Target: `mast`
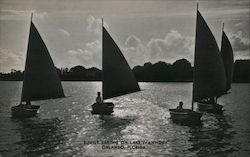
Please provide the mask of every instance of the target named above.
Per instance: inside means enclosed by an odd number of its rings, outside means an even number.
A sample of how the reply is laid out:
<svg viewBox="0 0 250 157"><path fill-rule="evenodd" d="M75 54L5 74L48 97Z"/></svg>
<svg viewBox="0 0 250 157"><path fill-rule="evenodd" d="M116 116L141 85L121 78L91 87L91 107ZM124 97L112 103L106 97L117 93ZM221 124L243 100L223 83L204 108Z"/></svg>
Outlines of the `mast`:
<svg viewBox="0 0 250 157"><path fill-rule="evenodd" d="M222 36L221 40L221 44L220 51L222 50L223 42L223 37L224 25L224 21L222 24L222 31L221 38Z"/></svg>
<svg viewBox="0 0 250 157"><path fill-rule="evenodd" d="M221 40L221 44L220 53L222 51L223 43L223 39L224 25L224 21L222 24L222 33L221 37L222 36ZM216 101L214 102L218 103L217 102L218 97L216 95L215 99ZM224 61L223 60L223 62L224 62ZM226 70L226 69L225 68L225 70Z"/></svg>
<svg viewBox="0 0 250 157"><path fill-rule="evenodd" d="M33 17L33 12L31 12L31 22Z"/></svg>
<svg viewBox="0 0 250 157"><path fill-rule="evenodd" d="M101 32L102 38L101 36L102 40L101 38L102 42L101 40L102 44L102 99L104 95L103 92L104 91L103 88L104 90L103 83L103 79L104 75L103 77L104 73L103 66L104 68L103 63L104 63L103 58L104 58L103 55L104 57L103 50L103 46L104 48L103 41L103 17L101 20L102 30L102 34Z"/></svg>
<svg viewBox="0 0 250 157"><path fill-rule="evenodd" d="M30 36L32 22L33 14L33 12L31 12L30 23L30 27L28 35L29 34ZM21 98L23 94L23 90L25 77L25 75L26 71L24 68L24 75L22 87ZM29 41L29 37L28 36L27 48L26 49L28 50ZM27 63L27 59L28 53L26 53L26 61ZM22 102L22 97L20 100L20 105ZM25 65L25 67L26 67L26 66Z"/></svg>
<svg viewBox="0 0 250 157"><path fill-rule="evenodd" d="M194 93L194 89L193 91L194 87L194 67L193 69L193 83L192 96L192 105L191 109L193 110L194 106L194 98L193 100ZM197 28L198 14L198 8L199 4L197 1L196 15L196 27L195 38L197 34ZM194 55L194 66L195 64L195 54ZM195 52L195 50L193 51Z"/></svg>

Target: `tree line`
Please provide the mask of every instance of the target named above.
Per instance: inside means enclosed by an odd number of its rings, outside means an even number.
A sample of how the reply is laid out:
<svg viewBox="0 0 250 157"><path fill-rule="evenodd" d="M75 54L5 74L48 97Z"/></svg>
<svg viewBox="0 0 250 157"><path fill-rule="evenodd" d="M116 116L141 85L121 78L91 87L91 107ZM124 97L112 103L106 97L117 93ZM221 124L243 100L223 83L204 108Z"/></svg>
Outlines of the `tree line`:
<svg viewBox="0 0 250 157"><path fill-rule="evenodd" d="M193 68L188 60L184 59L181 59L176 61L172 64L160 61L154 64L148 62L141 66L136 66L132 69L136 77L139 82L191 82L193 77ZM100 81L102 78L102 71L99 69L94 67L90 68L86 68L82 66L78 65L69 69L70 68L60 68L62 69L57 68L57 71L61 80L64 81ZM235 60L234 65L233 82L250 83L250 60ZM0 73L0 81L19 81L23 80L24 72L19 70L12 69L10 73Z"/></svg>

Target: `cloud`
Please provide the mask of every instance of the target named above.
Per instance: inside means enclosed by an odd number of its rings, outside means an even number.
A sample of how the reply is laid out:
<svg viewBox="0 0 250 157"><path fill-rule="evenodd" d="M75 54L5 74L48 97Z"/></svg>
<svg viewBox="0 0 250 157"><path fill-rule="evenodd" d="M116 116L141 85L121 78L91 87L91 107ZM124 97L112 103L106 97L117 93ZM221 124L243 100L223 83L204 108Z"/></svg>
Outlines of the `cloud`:
<svg viewBox="0 0 250 157"><path fill-rule="evenodd" d="M26 11L8 10L0 10L0 20L23 20L27 15L28 17L28 12Z"/></svg>
<svg viewBox="0 0 250 157"><path fill-rule="evenodd" d="M64 29L58 29L59 33L61 33L63 36L68 37L70 36L70 33Z"/></svg>
<svg viewBox="0 0 250 157"><path fill-rule="evenodd" d="M148 61L153 62L162 61L171 62L171 63L178 59L182 58L186 58L190 60L191 61L193 57L193 47L194 39L190 37L182 35L182 34L175 30L171 30L170 32L166 34L165 38L162 39L158 38L153 38L145 45L143 45L143 44L139 38L133 35L132 35L128 37L125 43L125 47L123 48L122 49L125 55L128 59L128 62L133 66L140 64L142 64Z"/></svg>
<svg viewBox="0 0 250 157"><path fill-rule="evenodd" d="M100 37L102 29L102 24L101 18L96 18L93 16L89 16L87 19L87 26L86 28L87 32L91 34L92 37L94 34L94 40L85 43L84 46L78 46L78 48L69 50L67 52L69 58L67 60L67 64L71 66L80 65L78 64L83 65L87 67L91 67L94 66L100 68L102 63L101 60L102 53L101 49L102 43L101 45ZM65 34L66 36L65 30L60 29L60 32ZM106 23L104 23L105 28L108 29L108 24Z"/></svg>
<svg viewBox="0 0 250 157"><path fill-rule="evenodd" d="M83 65L87 67L91 67L94 66L100 68L101 68L101 43L99 40L95 40L95 41L87 43L85 45L84 49L79 48L75 50L70 50L67 52L69 57L68 61L71 61L70 66L80 65L78 64Z"/></svg>
<svg viewBox="0 0 250 157"><path fill-rule="evenodd" d="M137 37L134 35L132 35L128 37L125 43L125 46L130 47L137 47L142 45L141 40Z"/></svg>
<svg viewBox="0 0 250 157"><path fill-rule="evenodd" d="M97 53L99 51L101 51L101 42L98 40L93 41L95 42L86 43L86 48L89 52L90 51Z"/></svg>
<svg viewBox="0 0 250 157"><path fill-rule="evenodd" d="M11 68L12 69L24 69L25 55L24 53L19 52L15 52L12 50L0 48L0 71L3 72L9 72Z"/></svg>
<svg viewBox="0 0 250 157"><path fill-rule="evenodd" d="M152 38L144 45L139 38L133 35L129 36L126 41L122 50L130 65L133 66L137 65L141 65L146 62L150 61L151 62L166 61L164 62L172 63L177 60L181 58L185 58L192 62L193 62L194 50L194 37L186 36L180 33L176 30L172 29L166 35L163 39L159 38ZM241 30L236 33L229 33L229 38L232 44L234 51L235 59L249 59L249 52L250 42L248 38L244 36L244 34Z"/></svg>
<svg viewBox="0 0 250 157"><path fill-rule="evenodd" d="M40 20L42 20L48 17L48 13L46 12L40 12L34 11L34 17Z"/></svg>
<svg viewBox="0 0 250 157"><path fill-rule="evenodd" d="M1 10L2 15L3 14L6 14L19 15L27 14L27 11L21 11L15 10L7 9L5 10Z"/></svg>
<svg viewBox="0 0 250 157"><path fill-rule="evenodd" d="M97 19L92 16L89 16L87 20L88 24L87 27L87 31L97 34L101 34L101 19L98 19L97 17Z"/></svg>
<svg viewBox="0 0 250 157"><path fill-rule="evenodd" d="M161 39L162 38L154 38L152 39L144 45L141 40L141 39L134 35L128 36L124 44L118 44L124 56L128 62L131 68L137 65L141 65L148 61L152 62L165 61L171 63L178 59L182 58L186 58L192 61L193 55L193 38L180 34L177 30L172 30L166 34L165 38ZM79 64L84 65L88 67L95 66L101 68L101 55L102 49L100 40L94 40L96 41L85 43L84 48L80 48L73 50L68 50L69 58L75 65Z"/></svg>
<svg viewBox="0 0 250 157"><path fill-rule="evenodd" d="M228 33L228 36L231 43L232 47L234 51L234 57L235 61L237 59L249 59L250 43L249 38L244 36L247 34L245 34L241 31L237 31L239 32L233 33L232 32Z"/></svg>
<svg viewBox="0 0 250 157"><path fill-rule="evenodd" d="M146 52L147 51L145 47L142 43L140 39L134 35L132 35L128 37L125 43L125 47L122 47L121 50L124 54L125 57L131 66L134 66L139 64L143 64L145 62Z"/></svg>
<svg viewBox="0 0 250 157"><path fill-rule="evenodd" d="M78 49L76 50L69 50L68 53L71 54L76 55L81 54L79 55L84 54L84 51L82 49Z"/></svg>
<svg viewBox="0 0 250 157"><path fill-rule="evenodd" d="M46 12L38 12L35 10L15 10L7 9L5 10L0 10L0 20L23 20L31 15L32 12L33 14L33 18L41 20L46 19L44 18L48 17L48 13Z"/></svg>
<svg viewBox="0 0 250 157"><path fill-rule="evenodd" d="M244 26L244 22L239 22L234 24L235 27L239 27Z"/></svg>
<svg viewBox="0 0 250 157"><path fill-rule="evenodd" d="M183 58L191 59L192 54L193 50L193 39L190 37L185 36L181 34L177 31L175 30L171 30L165 37L164 39L152 39L148 42L147 46L149 50L150 59L151 58L155 59L153 60L158 60L163 59L172 62L181 57L181 58L185 57Z"/></svg>
<svg viewBox="0 0 250 157"><path fill-rule="evenodd" d="M236 51L240 51L249 50L250 44L249 38L244 37L242 31L238 31L237 33L229 33L229 35L228 35L232 44L233 49Z"/></svg>
<svg viewBox="0 0 250 157"><path fill-rule="evenodd" d="M189 37L184 36L175 30L171 30L163 39L157 38L152 39L144 45L141 40L141 39L134 35L128 36L124 44L118 44L124 56L128 62L131 67L137 65L141 65L148 61L153 62L161 61L171 62L171 63L178 59L183 58L191 59L193 55L193 39ZM69 50L68 53L72 60L75 64L79 64L87 66L96 66L101 68L101 51L102 49L100 40L94 40L96 41L85 43L84 48L80 48L73 50Z"/></svg>
<svg viewBox="0 0 250 157"><path fill-rule="evenodd" d="M101 18L96 18L93 16L89 16L87 19L87 26L86 28L88 34L89 32L92 37L93 41L89 41L84 44L80 44L80 47L78 44L78 48L69 50L67 52L69 59L68 57L67 62L66 64L71 66L80 65L78 64L83 65L87 67L91 67L94 66L100 68L101 68L102 61L101 58L102 54L101 47L102 45L100 40L101 30L102 32ZM61 33L66 35L68 33L64 32L66 31L61 29L60 30ZM108 28L108 24L104 22L105 28Z"/></svg>
<svg viewBox="0 0 250 157"><path fill-rule="evenodd" d="M102 26L102 19L100 18L95 18L95 17L91 15L91 16L88 17L87 22L88 23L87 26L87 31L93 33L97 35L100 35L101 34ZM106 29L108 29L108 25L104 20L104 24L103 24Z"/></svg>

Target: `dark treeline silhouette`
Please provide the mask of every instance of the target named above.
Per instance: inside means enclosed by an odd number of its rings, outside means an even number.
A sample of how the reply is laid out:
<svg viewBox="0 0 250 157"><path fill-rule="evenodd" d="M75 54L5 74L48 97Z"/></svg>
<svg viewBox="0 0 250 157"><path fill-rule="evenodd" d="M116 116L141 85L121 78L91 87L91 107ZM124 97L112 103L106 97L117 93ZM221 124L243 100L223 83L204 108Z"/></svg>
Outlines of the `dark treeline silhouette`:
<svg viewBox="0 0 250 157"><path fill-rule="evenodd" d="M78 81L84 80L85 81L97 81L101 80L102 76L102 71L99 69L94 67L86 69L85 67L81 66L74 66L76 67L72 67L69 71L68 68L62 69L57 69L58 71L59 77L60 75L61 80Z"/></svg>
<svg viewBox="0 0 250 157"><path fill-rule="evenodd" d="M233 81L236 82L246 82L250 83L250 60L236 60L234 64L234 68Z"/></svg>
<svg viewBox="0 0 250 157"><path fill-rule="evenodd" d="M166 63L161 61L154 64L150 63L151 62L146 63L142 66L135 66L133 69L134 72L137 79L137 80L145 82L161 82L180 81L192 81L192 75L193 75L192 71L192 67L190 62L185 59L181 59L179 60L178 60L172 64Z"/></svg>
<svg viewBox="0 0 250 157"><path fill-rule="evenodd" d="M173 64L166 63L161 61L154 64L148 62L141 66L134 66L133 71L137 80L141 82L191 82L193 74L193 68L188 60L184 59L176 60ZM86 68L82 66L76 66L69 69L65 68L57 69L59 75L62 81L100 81L102 77L102 71L99 69L94 67L90 68ZM233 82L250 83L250 60L236 60L234 64L234 71ZM21 81L23 78L23 72L12 69L10 73L5 74L0 72L0 80L5 81Z"/></svg>

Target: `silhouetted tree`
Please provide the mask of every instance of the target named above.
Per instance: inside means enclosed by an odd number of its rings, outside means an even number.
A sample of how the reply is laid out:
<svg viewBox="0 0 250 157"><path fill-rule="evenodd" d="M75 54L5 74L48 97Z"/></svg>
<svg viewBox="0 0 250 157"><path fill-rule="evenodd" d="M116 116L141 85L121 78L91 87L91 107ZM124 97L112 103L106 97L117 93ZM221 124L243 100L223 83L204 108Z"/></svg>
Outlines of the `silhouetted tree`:
<svg viewBox="0 0 250 157"><path fill-rule="evenodd" d="M75 80L84 80L86 77L85 71L86 71L85 67L81 66L74 66L76 67L72 67L69 72L70 72L70 76Z"/></svg>
<svg viewBox="0 0 250 157"><path fill-rule="evenodd" d="M173 63L173 74L174 76L176 81L187 80L192 80L192 70L191 63L185 59L180 59Z"/></svg>
<svg viewBox="0 0 250 157"><path fill-rule="evenodd" d="M234 64L234 68L233 81L236 82L250 82L250 60L236 60Z"/></svg>
<svg viewBox="0 0 250 157"><path fill-rule="evenodd" d="M193 68L188 60L184 59L180 59L171 64L160 61L154 64L148 62L141 66L135 66L133 69L135 76L138 81L149 82L158 82L181 81L192 81L193 72ZM102 71L99 69L94 67L86 69L85 67L81 66L76 66L69 69L67 68L56 68L61 80L76 81L81 81L79 80L88 81L96 81L102 79ZM250 60L236 60L234 64L234 69L233 82L250 82ZM0 73L0 80L23 80L24 72L19 70L11 69L11 73Z"/></svg>

